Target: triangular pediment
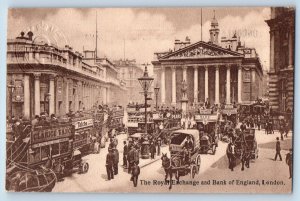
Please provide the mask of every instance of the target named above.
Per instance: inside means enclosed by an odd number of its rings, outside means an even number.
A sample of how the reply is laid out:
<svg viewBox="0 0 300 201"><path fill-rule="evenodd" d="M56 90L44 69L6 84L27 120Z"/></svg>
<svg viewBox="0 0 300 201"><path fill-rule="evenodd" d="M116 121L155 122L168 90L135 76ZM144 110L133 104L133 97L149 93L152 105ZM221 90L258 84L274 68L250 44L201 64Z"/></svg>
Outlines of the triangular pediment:
<svg viewBox="0 0 300 201"><path fill-rule="evenodd" d="M217 57L215 58L224 57L243 57L243 54L223 48L219 46L209 43L201 41L198 42L183 48L176 51L165 54L161 57L160 56L159 60L185 59L202 58L212 58Z"/></svg>

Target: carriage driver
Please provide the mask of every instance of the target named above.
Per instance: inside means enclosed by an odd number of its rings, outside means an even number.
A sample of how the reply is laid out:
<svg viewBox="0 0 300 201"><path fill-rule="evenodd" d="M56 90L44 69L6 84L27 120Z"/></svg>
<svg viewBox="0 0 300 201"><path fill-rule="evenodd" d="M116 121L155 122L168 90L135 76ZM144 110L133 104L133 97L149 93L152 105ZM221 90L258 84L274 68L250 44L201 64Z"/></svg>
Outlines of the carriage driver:
<svg viewBox="0 0 300 201"><path fill-rule="evenodd" d="M185 148L190 152L194 151L193 150L193 146L194 148L193 143L190 135L189 137L188 135L187 140L184 145Z"/></svg>
<svg viewBox="0 0 300 201"><path fill-rule="evenodd" d="M192 141L191 136L189 136L188 135L187 140L184 145L183 148L183 154L185 157L185 161L188 162L190 161L191 155L191 154L193 151L194 145L193 147L194 143Z"/></svg>

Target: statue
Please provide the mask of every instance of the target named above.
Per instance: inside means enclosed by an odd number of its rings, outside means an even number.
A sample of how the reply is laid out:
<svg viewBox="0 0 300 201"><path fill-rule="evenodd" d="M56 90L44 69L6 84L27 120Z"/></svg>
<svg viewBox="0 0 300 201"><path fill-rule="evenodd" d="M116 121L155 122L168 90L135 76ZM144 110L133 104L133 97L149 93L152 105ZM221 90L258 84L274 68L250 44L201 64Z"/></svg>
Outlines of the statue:
<svg viewBox="0 0 300 201"><path fill-rule="evenodd" d="M187 84L185 80L182 81L182 86L181 90L182 94L182 99L187 99L187 93L186 95L187 88Z"/></svg>

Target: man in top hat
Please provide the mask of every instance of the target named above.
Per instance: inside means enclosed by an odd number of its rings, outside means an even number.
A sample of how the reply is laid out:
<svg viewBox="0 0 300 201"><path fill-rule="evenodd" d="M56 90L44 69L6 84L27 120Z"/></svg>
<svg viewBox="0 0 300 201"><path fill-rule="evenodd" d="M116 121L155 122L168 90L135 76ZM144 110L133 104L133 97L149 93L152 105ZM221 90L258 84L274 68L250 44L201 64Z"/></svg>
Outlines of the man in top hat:
<svg viewBox="0 0 300 201"><path fill-rule="evenodd" d="M276 161L278 156L279 156L280 160L281 161L282 161L282 157L280 151L281 151L280 140L279 142L279 137L277 137L276 140L277 140L276 145L276 152L275 156L274 161Z"/></svg>
<svg viewBox="0 0 300 201"><path fill-rule="evenodd" d="M108 153L106 157L106 164L107 178L108 180L113 179L114 179L113 167L114 163L114 155L112 151L113 151L112 148L108 148Z"/></svg>
<svg viewBox="0 0 300 201"><path fill-rule="evenodd" d="M289 171L290 177L289 176L290 180L292 178L293 170L293 153L292 149L289 149L289 153L286 155L286 163L289 167Z"/></svg>
<svg viewBox="0 0 300 201"><path fill-rule="evenodd" d="M119 152L116 147L113 147L112 151L113 150L114 159L113 166L114 175L117 175L118 174L118 170L119 156Z"/></svg>
<svg viewBox="0 0 300 201"><path fill-rule="evenodd" d="M133 181L134 187L137 187L138 179L138 177L140 173L140 168L136 162L133 163L132 172L131 181Z"/></svg>
<svg viewBox="0 0 300 201"><path fill-rule="evenodd" d="M127 158L128 150L128 146L126 141L122 142L124 143L123 152L123 167L126 168L127 168Z"/></svg>
<svg viewBox="0 0 300 201"><path fill-rule="evenodd" d="M151 159L154 159L155 158L156 148L156 147L153 141L152 141L150 145L150 149Z"/></svg>

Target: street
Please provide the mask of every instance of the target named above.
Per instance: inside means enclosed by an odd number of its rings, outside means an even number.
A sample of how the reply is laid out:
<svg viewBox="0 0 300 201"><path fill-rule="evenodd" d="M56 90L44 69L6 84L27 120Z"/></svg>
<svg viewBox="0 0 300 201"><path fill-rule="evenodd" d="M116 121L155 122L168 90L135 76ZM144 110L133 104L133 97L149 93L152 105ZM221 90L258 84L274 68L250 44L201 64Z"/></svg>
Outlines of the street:
<svg viewBox="0 0 300 201"><path fill-rule="evenodd" d="M130 175L121 167L122 163L122 157L123 141L127 136L123 134L118 136L118 149L120 152L119 173L113 180L107 181L105 165L105 159L107 152L107 147L101 150L100 154L91 154L83 158L91 165L89 171L85 174L79 174L75 173L70 177L66 177L63 182L58 182L54 187L53 192L173 192L191 192L189 193L204 192L218 193L225 192L236 192L241 193L246 192L250 193L269 192L275 192L286 193L291 191L292 180L289 177L288 167L285 162L285 156L292 144L292 135L290 131L288 138L281 142L282 149L281 154L284 161L274 161L275 151L275 139L281 135L277 132L273 134L266 135L263 130L260 131L256 130L256 136L259 149L258 158L251 161L249 170L248 168L241 172L241 164L237 164L233 172L228 167L228 161L226 155L226 151L227 143L219 141L219 145L215 155L201 155L201 161L200 173L192 180L189 175L180 177L180 181L185 182L178 185L173 185L171 191L168 184L161 184L164 180L165 173L161 163L160 156L156 156L156 160L146 159L140 159L141 172L139 179L138 186L135 188L130 180ZM169 157L168 147L162 147L162 152L167 153ZM185 184L193 180L195 185ZM234 182L231 184L228 182Z"/></svg>

